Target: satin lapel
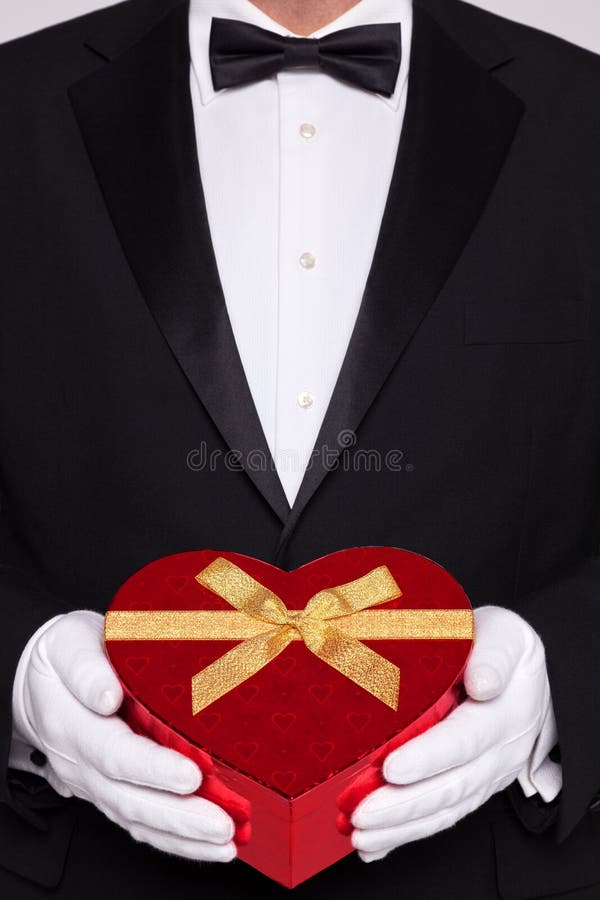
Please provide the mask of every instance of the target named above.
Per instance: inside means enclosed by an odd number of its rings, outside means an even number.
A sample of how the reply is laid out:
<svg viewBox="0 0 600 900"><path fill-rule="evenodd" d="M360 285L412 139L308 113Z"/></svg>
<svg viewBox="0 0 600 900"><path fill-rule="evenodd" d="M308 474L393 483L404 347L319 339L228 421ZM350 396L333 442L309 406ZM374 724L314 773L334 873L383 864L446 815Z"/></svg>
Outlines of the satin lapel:
<svg viewBox="0 0 600 900"><path fill-rule="evenodd" d="M484 208L509 149L523 111L522 103L484 68L459 48L423 9L416 6L408 101L404 128L375 255L357 321L340 376L315 448L318 461L307 471L281 541L286 541L299 516L328 472L320 461L323 457L333 463L340 448L340 434L355 431L454 268Z"/></svg>
<svg viewBox="0 0 600 900"><path fill-rule="evenodd" d="M283 522L290 510L272 461L242 366L228 316L212 244L199 171L189 82L188 3L178 3L142 36L100 68L71 87L69 93L95 174L125 255L145 299L174 356L223 437L256 486ZM111 44L118 46L122 35L102 35L92 47L109 56Z"/></svg>

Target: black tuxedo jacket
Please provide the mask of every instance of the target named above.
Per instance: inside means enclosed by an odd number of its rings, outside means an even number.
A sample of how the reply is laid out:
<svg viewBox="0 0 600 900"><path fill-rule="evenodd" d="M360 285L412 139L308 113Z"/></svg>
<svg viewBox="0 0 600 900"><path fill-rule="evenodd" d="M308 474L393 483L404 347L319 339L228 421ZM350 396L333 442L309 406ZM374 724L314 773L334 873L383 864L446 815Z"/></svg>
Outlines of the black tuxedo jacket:
<svg viewBox="0 0 600 900"><path fill-rule="evenodd" d="M408 108L388 203L358 322L317 446L319 451L291 511L272 466L233 338L211 243L198 168L189 91L186 3L180 0L134 0L6 45L0 52L0 255L0 475L2 488L0 710L0 895L4 898L228 898L283 898L288 893L243 864L199 866L139 846L86 803L59 800L40 779L7 770L12 678L23 645L43 620L81 606L102 611L128 574L161 555L205 546L240 551L291 568L339 548L375 543L410 548L441 562L462 582L474 603L511 607L533 624L546 644L565 786L557 803L526 800L516 785L451 830L366 867L354 855L296 889L300 898L522 899L547 896L600 897L600 817L594 814L600 782L600 521L600 207L599 60L582 49L451 0L427 0L416 7Z"/></svg>

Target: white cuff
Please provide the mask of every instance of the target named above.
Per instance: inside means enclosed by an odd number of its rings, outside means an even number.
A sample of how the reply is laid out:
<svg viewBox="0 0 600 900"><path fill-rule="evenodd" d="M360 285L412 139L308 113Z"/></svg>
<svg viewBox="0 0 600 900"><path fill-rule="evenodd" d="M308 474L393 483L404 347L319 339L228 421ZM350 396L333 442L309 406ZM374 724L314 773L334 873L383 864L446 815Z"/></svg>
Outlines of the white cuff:
<svg viewBox="0 0 600 900"><path fill-rule="evenodd" d="M539 735L528 762L518 779L526 797L532 797L538 792L545 803L550 803L557 797L562 788L562 769L561 765L552 761L549 755L551 751L558 742L558 734L553 705L550 703Z"/></svg>
<svg viewBox="0 0 600 900"><path fill-rule="evenodd" d="M35 748L21 741L13 732L13 737L11 743L8 763L8 767L16 770L32 772L37 770L31 760L31 754Z"/></svg>

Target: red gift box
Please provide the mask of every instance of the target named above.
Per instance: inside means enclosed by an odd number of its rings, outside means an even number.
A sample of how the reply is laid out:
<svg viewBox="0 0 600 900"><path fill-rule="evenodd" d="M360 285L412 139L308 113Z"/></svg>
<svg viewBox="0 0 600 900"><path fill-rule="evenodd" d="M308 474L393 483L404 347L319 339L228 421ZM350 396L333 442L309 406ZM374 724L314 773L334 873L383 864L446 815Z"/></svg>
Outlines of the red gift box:
<svg viewBox="0 0 600 900"><path fill-rule="evenodd" d="M383 783L380 767L387 753L439 722L459 702L462 676L473 644L473 616L469 601L459 584L441 567L422 556L394 548L369 547L337 552L290 572L239 554L204 550L180 554L155 561L131 577L117 593L106 616L106 649L127 695L122 713L132 728L196 760L204 775L199 794L220 803L234 817L239 857L282 885L293 887L352 852L350 815L362 797Z"/></svg>

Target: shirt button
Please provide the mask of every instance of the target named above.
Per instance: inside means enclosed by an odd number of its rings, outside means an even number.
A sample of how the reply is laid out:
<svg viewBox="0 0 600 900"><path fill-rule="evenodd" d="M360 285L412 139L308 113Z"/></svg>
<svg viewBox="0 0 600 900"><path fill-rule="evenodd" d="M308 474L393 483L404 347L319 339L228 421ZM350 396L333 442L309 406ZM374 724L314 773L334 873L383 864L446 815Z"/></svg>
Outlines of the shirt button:
<svg viewBox="0 0 600 900"><path fill-rule="evenodd" d="M311 139L315 136L317 128L312 124L307 122L301 124L300 129L300 133L303 138L307 140Z"/></svg>
<svg viewBox="0 0 600 900"><path fill-rule="evenodd" d="M301 266L306 269L313 269L316 264L316 258L311 252L307 252L302 254L299 261Z"/></svg>
<svg viewBox="0 0 600 900"><path fill-rule="evenodd" d="M297 398L298 405L303 409L310 409L314 405L315 399L313 394L307 391L302 391Z"/></svg>

